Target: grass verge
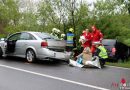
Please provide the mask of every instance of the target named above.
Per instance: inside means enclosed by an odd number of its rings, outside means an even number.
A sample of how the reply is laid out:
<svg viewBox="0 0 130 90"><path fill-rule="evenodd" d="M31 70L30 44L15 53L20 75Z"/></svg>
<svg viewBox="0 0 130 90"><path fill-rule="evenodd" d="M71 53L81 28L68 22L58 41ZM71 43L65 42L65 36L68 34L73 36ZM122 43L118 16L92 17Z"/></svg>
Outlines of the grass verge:
<svg viewBox="0 0 130 90"><path fill-rule="evenodd" d="M116 63L106 62L106 65L115 66L119 67L130 68L130 58L128 62L123 62L125 63L120 62Z"/></svg>

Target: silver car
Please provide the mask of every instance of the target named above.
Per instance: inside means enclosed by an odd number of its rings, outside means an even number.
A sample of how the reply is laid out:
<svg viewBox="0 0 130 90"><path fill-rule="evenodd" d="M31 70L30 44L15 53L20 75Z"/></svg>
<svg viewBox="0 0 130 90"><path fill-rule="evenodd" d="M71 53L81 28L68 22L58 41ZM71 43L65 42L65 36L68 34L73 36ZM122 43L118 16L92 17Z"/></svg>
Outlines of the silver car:
<svg viewBox="0 0 130 90"><path fill-rule="evenodd" d="M67 60L65 61L69 60L70 55L69 53L65 51L65 48L66 44L64 40L61 40L47 33L37 32L27 31L23 31L25 32L20 32L13 34L6 38L6 40L4 40L0 41L0 56L15 56L19 57L26 58L28 62L32 62L36 60L36 59L45 60L51 60L49 59L54 60L58 59L61 60Z"/></svg>

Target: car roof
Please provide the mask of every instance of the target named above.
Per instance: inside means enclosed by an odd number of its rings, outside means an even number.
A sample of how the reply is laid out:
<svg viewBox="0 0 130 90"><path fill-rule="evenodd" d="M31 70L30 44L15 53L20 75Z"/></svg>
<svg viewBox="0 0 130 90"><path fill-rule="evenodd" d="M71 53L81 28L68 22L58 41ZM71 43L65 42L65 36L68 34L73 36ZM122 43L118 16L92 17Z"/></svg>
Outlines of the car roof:
<svg viewBox="0 0 130 90"><path fill-rule="evenodd" d="M117 40L115 39L103 39L102 42L103 45L113 45L117 43Z"/></svg>
<svg viewBox="0 0 130 90"><path fill-rule="evenodd" d="M40 33L37 31L20 31L22 32L33 33Z"/></svg>
<svg viewBox="0 0 130 90"><path fill-rule="evenodd" d="M18 33L34 33L32 34L37 33L41 33L48 34L50 33L42 32L38 31L40 32L36 31L23 31L19 32L15 32Z"/></svg>
<svg viewBox="0 0 130 90"><path fill-rule="evenodd" d="M117 39L103 39L104 42L104 40L107 41L107 40L110 41L117 41Z"/></svg>

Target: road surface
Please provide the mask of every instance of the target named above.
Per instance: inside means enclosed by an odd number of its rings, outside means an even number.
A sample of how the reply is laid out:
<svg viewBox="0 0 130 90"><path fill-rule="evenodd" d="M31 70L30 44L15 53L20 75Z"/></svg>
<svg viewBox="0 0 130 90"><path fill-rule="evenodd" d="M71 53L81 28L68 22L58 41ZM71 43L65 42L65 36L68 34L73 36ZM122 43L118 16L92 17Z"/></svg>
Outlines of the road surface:
<svg viewBox="0 0 130 90"><path fill-rule="evenodd" d="M123 78L128 82L130 82L130 69L126 69L111 67L107 66L103 69L89 68L85 68L71 67L66 64L68 63L62 62L55 62L43 61L39 61L35 63L27 63L24 59L18 58L7 58L5 59L0 59L0 90L119 90L119 85L122 78Z"/></svg>

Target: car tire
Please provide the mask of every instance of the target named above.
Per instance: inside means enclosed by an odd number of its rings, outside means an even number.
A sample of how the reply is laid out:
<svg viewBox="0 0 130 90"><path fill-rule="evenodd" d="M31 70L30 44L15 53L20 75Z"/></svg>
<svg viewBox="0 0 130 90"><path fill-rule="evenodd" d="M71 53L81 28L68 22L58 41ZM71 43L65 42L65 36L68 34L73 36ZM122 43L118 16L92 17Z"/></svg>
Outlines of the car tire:
<svg viewBox="0 0 130 90"><path fill-rule="evenodd" d="M26 60L30 63L34 62L36 60L36 56L35 52L31 49L28 49L26 52Z"/></svg>
<svg viewBox="0 0 130 90"><path fill-rule="evenodd" d="M0 58L2 58L3 52L1 46L0 49Z"/></svg>

